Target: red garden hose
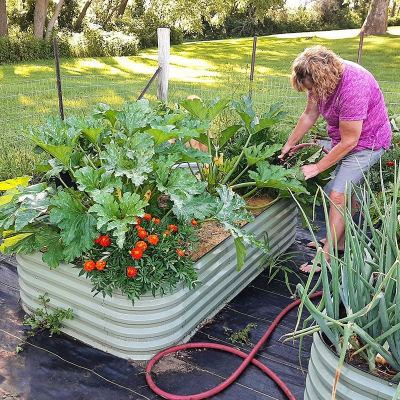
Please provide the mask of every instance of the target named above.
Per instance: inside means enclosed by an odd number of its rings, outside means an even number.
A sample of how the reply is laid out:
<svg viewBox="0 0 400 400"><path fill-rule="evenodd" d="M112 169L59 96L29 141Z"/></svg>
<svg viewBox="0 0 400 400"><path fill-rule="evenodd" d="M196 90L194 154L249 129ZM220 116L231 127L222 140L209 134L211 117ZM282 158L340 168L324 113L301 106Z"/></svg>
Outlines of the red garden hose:
<svg viewBox="0 0 400 400"><path fill-rule="evenodd" d="M194 400L207 399L222 391L232 384L237 379L250 363L256 366L275 382L289 400L297 400L285 383L272 371L258 360L254 359L257 353L269 338L286 314L301 303L300 298L284 308L274 320L263 336L255 346L252 351L248 354L232 347L215 343L201 342L184 344L171 347L160 352L150 360L146 368L146 379L149 386L155 393L164 398L170 400ZM215 349L231 353L243 358L243 362L231 376L214 388L201 393L188 395L178 395L167 392L158 387L151 376L151 372L155 364L162 358L169 354L194 348L197 349ZM311 299L322 296L322 292L316 292L310 296Z"/></svg>

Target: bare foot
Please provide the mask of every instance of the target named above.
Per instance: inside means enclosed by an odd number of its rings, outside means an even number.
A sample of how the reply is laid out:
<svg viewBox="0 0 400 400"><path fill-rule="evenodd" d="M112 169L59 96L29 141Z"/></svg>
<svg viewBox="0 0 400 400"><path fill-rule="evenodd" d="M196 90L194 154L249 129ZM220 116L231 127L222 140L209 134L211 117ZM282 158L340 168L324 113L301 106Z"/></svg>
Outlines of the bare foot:
<svg viewBox="0 0 400 400"><path fill-rule="evenodd" d="M299 269L300 271L307 274L310 274L312 270L313 266L312 262L311 264L307 262L303 264L299 267ZM321 270L321 269L318 265L315 269L315 273L319 273Z"/></svg>
<svg viewBox="0 0 400 400"><path fill-rule="evenodd" d="M316 245L314 241L312 241L306 244L307 247L315 249L316 247ZM328 239L324 238L318 241L318 243L322 245L323 246L324 246L327 240Z"/></svg>

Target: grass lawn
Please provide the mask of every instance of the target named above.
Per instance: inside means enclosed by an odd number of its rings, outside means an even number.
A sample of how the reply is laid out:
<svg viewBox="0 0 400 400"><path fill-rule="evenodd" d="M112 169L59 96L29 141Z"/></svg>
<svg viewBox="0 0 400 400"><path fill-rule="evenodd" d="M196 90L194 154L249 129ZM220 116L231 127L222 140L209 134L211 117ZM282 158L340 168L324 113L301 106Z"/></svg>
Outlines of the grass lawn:
<svg viewBox="0 0 400 400"><path fill-rule="evenodd" d="M3 129L3 137L0 144L0 179L31 172L33 163L37 156L31 152L32 147L24 137L24 133L30 126L39 124L48 115L57 113L58 109L53 60L0 66L0 122ZM240 96L248 90L248 79L252 45L252 38L186 43L172 48L170 98L176 100L194 92L204 98L213 98L217 96ZM157 49L151 49L133 57L117 57L61 60L66 115L88 110L98 102L119 104L128 99L135 99L157 66ZM298 114L303 104L303 95L291 91L288 81L291 63L297 54L306 47L317 44L328 46L345 58L355 61L357 57L358 38L332 39L311 37L285 38L263 37L258 39L257 58L253 96L260 109L275 101L283 101L293 115ZM400 79L398 71L400 60L400 37L389 35L382 37L367 37L364 44L363 65L375 74L384 89L389 106L397 111L400 107ZM150 90L149 97L154 99L155 91L155 85Z"/></svg>

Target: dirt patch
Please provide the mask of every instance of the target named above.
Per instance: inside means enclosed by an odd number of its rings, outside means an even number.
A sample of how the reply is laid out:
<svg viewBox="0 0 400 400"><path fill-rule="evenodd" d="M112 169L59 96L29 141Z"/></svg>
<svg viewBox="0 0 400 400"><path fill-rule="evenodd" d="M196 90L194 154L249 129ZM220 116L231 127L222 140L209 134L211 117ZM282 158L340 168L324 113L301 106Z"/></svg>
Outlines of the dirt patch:
<svg viewBox="0 0 400 400"><path fill-rule="evenodd" d="M168 355L163 358L154 366L153 371L156 375L165 373L178 372L184 373L188 373L196 369L181 359L174 355ZM181 354L177 352L178 356Z"/></svg>
<svg viewBox="0 0 400 400"><path fill-rule="evenodd" d="M218 245L230 236L230 233L226 231L221 223L214 221L210 221L202 224L202 225L198 231L199 243L196 250L192 255L192 259L196 261L204 255L214 249ZM265 210L272 199L266 196L258 196L250 199L246 202L250 208L250 212L255 216L258 216ZM244 226L244 222L239 225Z"/></svg>

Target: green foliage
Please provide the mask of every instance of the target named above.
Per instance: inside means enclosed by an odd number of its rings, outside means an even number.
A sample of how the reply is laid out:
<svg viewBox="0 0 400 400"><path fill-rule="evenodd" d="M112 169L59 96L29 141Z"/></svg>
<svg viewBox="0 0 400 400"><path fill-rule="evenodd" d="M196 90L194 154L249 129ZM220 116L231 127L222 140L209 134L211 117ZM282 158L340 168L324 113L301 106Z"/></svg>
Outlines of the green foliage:
<svg viewBox="0 0 400 400"><path fill-rule="evenodd" d="M64 253L64 257L65 261L71 262L82 255L86 251L90 249L93 245L93 241L97 235L96 226L96 219L93 214L88 213L86 208L72 192L60 189L51 201L52 207L49 214L49 221L60 229L60 235L65 246Z"/></svg>
<svg viewBox="0 0 400 400"><path fill-rule="evenodd" d="M143 216L145 207L147 206L147 201L141 199L140 194L125 192L121 197L117 199L110 193L99 193L95 198L96 203L88 211L97 215L97 227L99 231L103 229L115 235L117 239L117 245L121 248L123 247L125 240L125 236L133 222L135 216Z"/></svg>
<svg viewBox="0 0 400 400"><path fill-rule="evenodd" d="M60 56L65 57L87 57L110 56L131 56L137 54L138 50L138 40L136 36L131 35L127 35L121 32L109 32L98 29L91 29L87 28L83 33L58 33L58 39ZM6 37L0 37L0 64L15 63L25 61L31 61L43 59L54 59L52 42L42 39L35 38L32 34L24 32L12 33Z"/></svg>
<svg viewBox="0 0 400 400"><path fill-rule="evenodd" d="M242 329L237 331L232 331L232 329L225 327L224 328L226 334L229 335L229 339L233 344L250 345L251 343L250 339L250 335L251 331L257 327L257 324L253 323L248 323L245 328Z"/></svg>
<svg viewBox="0 0 400 400"><path fill-rule="evenodd" d="M169 293L175 289L178 285L183 284L189 288L193 288L197 282L197 273L193 267L194 263L190 257L191 252L195 249L197 238L194 228L188 223L179 223L177 232L168 231L168 226L174 219L165 218L159 224L151 221L142 220L141 226L150 235L157 235L159 242L155 245L148 244L147 248L140 259L132 259L130 252L140 240L136 227L131 226L126 235L126 240L121 248L113 240L110 246L103 248L97 245L87 252L83 261L78 264L81 268L86 260L106 260L106 266L104 270L94 270L85 274L92 281L94 293L111 296L114 291L118 290L125 294L129 299L133 301L145 293L160 294ZM137 275L132 278L127 275L127 267L133 267L137 269ZM180 257L177 253L177 249L184 251L185 255ZM81 274L86 273L82 269Z"/></svg>
<svg viewBox="0 0 400 400"><path fill-rule="evenodd" d="M225 175L220 175L217 170L224 164L223 156L215 157L221 141L225 142L243 127L236 125L222 129L222 135L212 135L209 130L215 118L232 104L226 100L217 100L209 104L184 102L186 112L183 107L172 109L151 106L146 99L125 105L120 109L114 109L105 104L98 105L91 116L71 117L63 121L51 119L40 128L31 130L29 137L50 159L40 167L44 173L39 184L29 185L29 176L1 182L0 211L3 240L0 250L6 253L21 253L42 252L42 259L52 268L64 261L80 265L90 257L95 261L107 261L107 268L96 268L93 272L93 263L85 268L92 280L95 291L109 296L116 290L121 290L133 300L148 291L156 293L173 288L180 282L192 287L196 279L192 261L176 252L179 248L190 254L192 246L184 240L184 234L193 239L194 233L187 228L191 220L217 220L232 234L237 251L238 270L244 265L248 244L267 250L255 237L241 228L242 224L252 220L252 216L246 209L246 202L221 180L231 171L225 167ZM129 252L138 240L137 219L151 212L161 219L154 221L142 239L147 240L149 248L143 256L136 259ZM280 149L280 145L249 148L244 158L255 167ZM275 122L271 115L259 119L254 114L248 126L251 133ZM188 142L195 137L213 145L207 153L189 147ZM168 233L167 221L181 224L178 236ZM144 269L135 280L125 273L128 266ZM153 246L148 235L154 232L158 235L160 243ZM217 171L216 179L212 183L211 174L202 171L213 168ZM185 166L188 161L198 163L198 172ZM171 265L160 266L170 255ZM98 241L99 237L106 241L102 248ZM246 99L246 108L252 107ZM242 119L247 119L243 110Z"/></svg>
<svg viewBox="0 0 400 400"><path fill-rule="evenodd" d="M39 295L38 300L40 307L35 310L29 315L24 318L23 325L28 326L30 329L28 333L29 336L33 336L45 330L49 330L49 335L59 334L64 320L73 320L73 311L71 308L65 309L57 307L52 310L49 308L50 299L47 292L43 295Z"/></svg>
<svg viewBox="0 0 400 400"><path fill-rule="evenodd" d="M375 361L377 354L381 355L395 372L400 372L400 354L399 349L400 317L398 296L400 281L399 247L400 243L400 212L398 199L400 192L400 174L397 170L389 192L381 179L381 202L368 184L366 190L356 193L363 219L359 221L353 219L350 203L343 212L346 226L344 256L339 258L337 254L332 254L330 261L326 261L322 251L318 251L309 280L304 284L299 284L297 288L304 304L315 322L311 327L309 318L303 329L294 332L297 338L319 330L325 334L340 356L339 371L351 344L353 351L352 356L359 354L368 365L371 371L376 369ZM316 265L321 265L321 274L316 285L322 285L323 295L318 305L313 304L307 297L318 287L313 287L312 282ZM379 225L375 222L370 211L373 206L379 215ZM323 195L325 215L328 214L327 201ZM332 249L333 241L328 229L328 240Z"/></svg>

